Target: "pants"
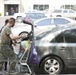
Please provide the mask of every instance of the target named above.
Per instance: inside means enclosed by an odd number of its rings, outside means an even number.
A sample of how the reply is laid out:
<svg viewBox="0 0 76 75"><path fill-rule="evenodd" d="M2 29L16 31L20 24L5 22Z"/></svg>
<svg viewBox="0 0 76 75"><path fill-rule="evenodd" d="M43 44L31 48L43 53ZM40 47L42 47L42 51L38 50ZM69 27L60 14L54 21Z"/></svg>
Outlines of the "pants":
<svg viewBox="0 0 76 75"><path fill-rule="evenodd" d="M0 71L4 70L3 69L4 60L3 55L4 54L0 53Z"/></svg>
<svg viewBox="0 0 76 75"><path fill-rule="evenodd" d="M16 63L15 62L17 58L15 52L14 54L14 50L12 50L12 48L7 45L5 46L1 46L0 54L0 58L1 66L1 68L4 62L6 63L7 61L7 59L9 59L10 65L10 70L13 69L15 69L15 65Z"/></svg>

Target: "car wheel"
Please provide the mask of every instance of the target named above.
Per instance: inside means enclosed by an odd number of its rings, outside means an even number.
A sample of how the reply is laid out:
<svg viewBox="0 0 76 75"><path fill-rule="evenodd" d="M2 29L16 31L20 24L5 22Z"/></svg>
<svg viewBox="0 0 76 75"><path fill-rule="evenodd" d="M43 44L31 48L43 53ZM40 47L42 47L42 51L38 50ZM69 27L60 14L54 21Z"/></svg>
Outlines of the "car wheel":
<svg viewBox="0 0 76 75"><path fill-rule="evenodd" d="M22 18L22 16L17 16L17 19Z"/></svg>
<svg viewBox="0 0 76 75"><path fill-rule="evenodd" d="M61 17L61 15L57 15L56 17Z"/></svg>
<svg viewBox="0 0 76 75"><path fill-rule="evenodd" d="M16 20L18 22L22 22L22 17L20 16L18 16Z"/></svg>
<svg viewBox="0 0 76 75"><path fill-rule="evenodd" d="M42 66L45 73L52 74L59 74L63 69L63 64L61 60L57 57L56 57L50 56L52 57L48 57L43 60Z"/></svg>

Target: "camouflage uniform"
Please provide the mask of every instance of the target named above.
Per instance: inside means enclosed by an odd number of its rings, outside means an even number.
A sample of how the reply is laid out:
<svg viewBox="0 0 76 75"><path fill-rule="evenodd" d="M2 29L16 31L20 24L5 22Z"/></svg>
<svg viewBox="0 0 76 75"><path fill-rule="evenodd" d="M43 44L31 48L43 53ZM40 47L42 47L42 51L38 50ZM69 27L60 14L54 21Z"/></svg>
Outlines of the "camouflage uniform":
<svg viewBox="0 0 76 75"><path fill-rule="evenodd" d="M15 54L13 49L11 48L12 44L11 43L11 39L9 35L11 34L11 29L7 26L6 26L2 29L1 34L1 45L0 43L1 48L0 53L1 57L0 58L1 60L5 60L5 59L9 58L9 61L13 61L14 57L15 59ZM12 65L12 64L13 63L9 64ZM2 64L3 64L3 63L2 62ZM12 67L11 66L11 68L12 68Z"/></svg>

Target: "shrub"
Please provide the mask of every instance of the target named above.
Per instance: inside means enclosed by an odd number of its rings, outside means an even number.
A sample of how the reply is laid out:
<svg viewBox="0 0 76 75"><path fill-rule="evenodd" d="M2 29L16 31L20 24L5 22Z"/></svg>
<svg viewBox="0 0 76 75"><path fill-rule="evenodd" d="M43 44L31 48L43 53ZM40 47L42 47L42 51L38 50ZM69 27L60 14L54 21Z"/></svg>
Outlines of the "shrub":
<svg viewBox="0 0 76 75"><path fill-rule="evenodd" d="M0 15L1 17L2 13L0 13Z"/></svg>

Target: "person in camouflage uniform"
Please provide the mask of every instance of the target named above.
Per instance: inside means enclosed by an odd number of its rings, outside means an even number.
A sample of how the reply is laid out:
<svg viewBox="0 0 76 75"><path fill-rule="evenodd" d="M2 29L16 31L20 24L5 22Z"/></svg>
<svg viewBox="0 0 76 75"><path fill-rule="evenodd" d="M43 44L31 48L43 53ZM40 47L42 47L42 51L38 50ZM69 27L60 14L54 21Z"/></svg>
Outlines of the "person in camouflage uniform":
<svg viewBox="0 0 76 75"><path fill-rule="evenodd" d="M15 68L14 62L13 62L16 57L16 56L12 47L10 46L12 46L11 43L12 45L11 40L19 39L20 38L24 38L28 36L14 36L11 31L11 26L12 28L15 24L15 19L14 18L10 18L7 24L6 23L6 27L5 25L1 32L1 42L0 47L1 45L0 54L0 68L2 68L3 64L3 63L6 59L10 59L8 60L11 61L10 66L10 70L12 69L16 69Z"/></svg>

